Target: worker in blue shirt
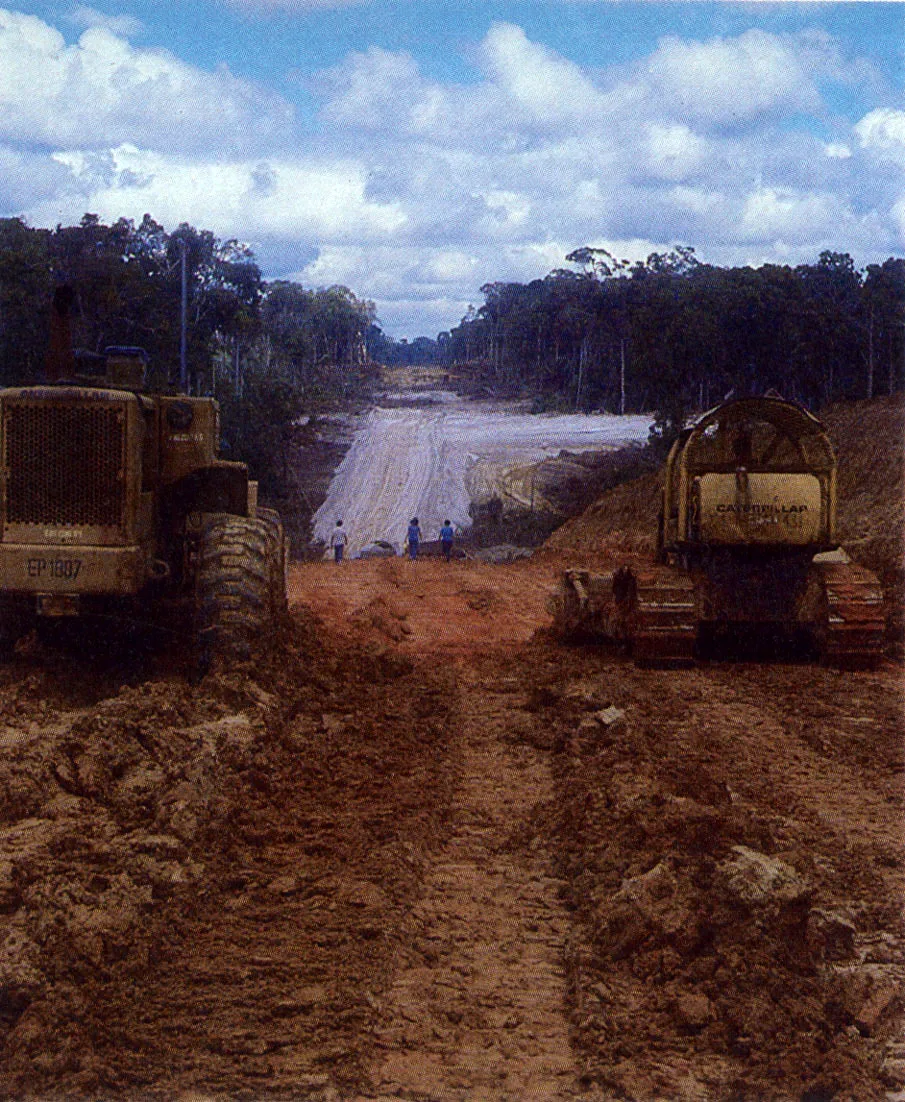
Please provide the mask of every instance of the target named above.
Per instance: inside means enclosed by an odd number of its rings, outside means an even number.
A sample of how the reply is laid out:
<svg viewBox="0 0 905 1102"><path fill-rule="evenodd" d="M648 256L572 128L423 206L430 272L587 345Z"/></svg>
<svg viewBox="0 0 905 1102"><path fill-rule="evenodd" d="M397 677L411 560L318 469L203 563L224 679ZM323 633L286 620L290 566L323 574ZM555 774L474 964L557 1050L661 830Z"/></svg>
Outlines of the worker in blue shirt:
<svg viewBox="0 0 905 1102"><path fill-rule="evenodd" d="M418 517L413 517L409 524L407 534L407 541L410 559L415 560L417 557L419 544L422 537L421 530L419 526Z"/></svg>
<svg viewBox="0 0 905 1102"><path fill-rule="evenodd" d="M331 534L330 543L334 553L334 558L336 563L342 563L344 550L347 543L347 536L343 526L343 521L339 518L336 522L336 526Z"/></svg>
<svg viewBox="0 0 905 1102"><path fill-rule="evenodd" d="M447 562L450 562L454 536L454 530L449 519L446 519L440 530L440 538L442 551Z"/></svg>

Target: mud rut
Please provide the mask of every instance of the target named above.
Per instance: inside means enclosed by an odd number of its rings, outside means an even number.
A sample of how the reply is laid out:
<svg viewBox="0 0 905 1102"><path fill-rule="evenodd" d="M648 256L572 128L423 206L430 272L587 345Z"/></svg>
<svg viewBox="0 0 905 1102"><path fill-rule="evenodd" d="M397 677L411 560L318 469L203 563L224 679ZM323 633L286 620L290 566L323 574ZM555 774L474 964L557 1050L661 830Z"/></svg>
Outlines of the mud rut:
<svg viewBox="0 0 905 1102"><path fill-rule="evenodd" d="M324 875L330 855L310 839L326 825L343 830L329 806L315 822L295 804L293 779L271 785L261 772L252 775L233 826L234 835L193 909L174 927L170 948L130 1003L117 990L123 1025L96 1039L100 1065L117 1065L123 1082L143 1083L142 1094L189 1098L290 1097L381 1099L564 1099L579 1096L566 1016L566 985L562 959L568 923L547 845L532 827L532 813L553 798L549 755L517 739L525 693L520 681L483 675L466 665L457 672L457 706L447 722L450 737L443 748L453 763L451 810L442 847L425 838L430 856L423 869L420 899L409 915L399 915L397 947L389 976L366 949L382 932L367 925L369 883ZM303 950L314 945L335 950L327 961Z"/></svg>
<svg viewBox="0 0 905 1102"><path fill-rule="evenodd" d="M482 680L479 672L462 670L455 747L459 772L451 834L427 872L423 895L413 914L414 945L387 994L384 1019L377 1032L376 1092L362 1097L544 1099L574 1097L575 1075L565 1014L565 980L562 961L568 919L559 898L562 885L550 872L551 856L539 838L530 839L531 812L552 798L552 780L547 757L528 745L502 741L525 693L509 680L482 683L480 693L471 692Z"/></svg>

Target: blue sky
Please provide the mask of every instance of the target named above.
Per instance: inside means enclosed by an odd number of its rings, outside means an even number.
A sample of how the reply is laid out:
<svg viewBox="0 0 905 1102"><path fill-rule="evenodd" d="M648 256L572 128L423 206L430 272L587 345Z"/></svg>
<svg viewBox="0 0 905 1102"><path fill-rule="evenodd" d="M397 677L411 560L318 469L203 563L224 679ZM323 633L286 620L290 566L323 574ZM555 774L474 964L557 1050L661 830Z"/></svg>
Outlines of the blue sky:
<svg viewBox="0 0 905 1102"><path fill-rule="evenodd" d="M0 215L24 217L31 226L75 222L88 210L108 221L150 213L170 229L182 221L251 243L268 278L291 277L311 287L341 282L375 303L383 327L394 336L433 335L457 323L486 281L535 279L564 264L569 250L590 243L633 259L679 244L693 245L701 259L719 264L810 263L826 248L851 252L859 266L902 254L905 231L905 4L548 0L540 2L445 0L97 0L92 4L0 1Z"/></svg>

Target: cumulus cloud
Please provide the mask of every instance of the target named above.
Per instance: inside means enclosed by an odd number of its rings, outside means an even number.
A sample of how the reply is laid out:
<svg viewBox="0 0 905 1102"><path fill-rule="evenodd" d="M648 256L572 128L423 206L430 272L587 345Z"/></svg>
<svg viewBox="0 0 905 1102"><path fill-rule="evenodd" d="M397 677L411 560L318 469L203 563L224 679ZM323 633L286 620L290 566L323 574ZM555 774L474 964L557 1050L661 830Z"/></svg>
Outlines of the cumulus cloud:
<svg viewBox="0 0 905 1102"><path fill-rule="evenodd" d="M717 38L707 42L686 41L673 37L664 38L648 63L652 91L677 115L703 123L720 125L747 123L764 115L791 110L813 110L819 105L819 96L808 67L803 63L801 46L792 40L753 28L734 39Z"/></svg>
<svg viewBox="0 0 905 1102"><path fill-rule="evenodd" d="M442 85L425 79L411 55L373 47L365 52L353 52L341 64L318 75L313 85L324 97L321 117L330 123L403 134L414 138L489 141L518 152L542 136L585 125L599 126L605 117L607 99L580 67L528 38L523 29L510 23L493 23L475 55L485 80L467 85Z"/></svg>
<svg viewBox="0 0 905 1102"><path fill-rule="evenodd" d="M425 86L416 63L409 54L373 47L365 52L353 52L342 64L321 73L314 84L327 99L321 117L333 124L367 130L390 128L409 112L424 94Z"/></svg>
<svg viewBox="0 0 905 1102"><path fill-rule="evenodd" d="M479 55L489 77L507 104L519 114L540 123L553 124L585 119L599 113L602 103L600 92L579 66L563 58L544 46L530 41L522 28L508 23L496 23L490 29L481 47Z"/></svg>
<svg viewBox="0 0 905 1102"><path fill-rule="evenodd" d="M84 32L75 45L67 45L61 33L35 17L0 8L0 141L40 144L53 148L109 148L128 141L158 150L203 149L227 153L288 140L294 119L292 107L279 97L233 76L225 66L212 74L185 63L165 49L139 50L104 26L94 26Z"/></svg>
<svg viewBox="0 0 905 1102"><path fill-rule="evenodd" d="M776 239L795 241L825 234L832 226L838 224L843 213L842 205L835 196L824 194L803 194L788 188L766 187L758 190L749 196L745 203L740 228L743 234L757 241Z"/></svg>
<svg viewBox="0 0 905 1102"><path fill-rule="evenodd" d="M905 111L888 108L883 108L872 111L862 118L854 128L854 132L863 148L881 158L905 165Z"/></svg>
<svg viewBox="0 0 905 1102"><path fill-rule="evenodd" d="M705 162L709 144L682 123L663 124L655 122L648 125L645 132L647 156L645 160L646 171L666 179L687 179L694 176Z"/></svg>
<svg viewBox="0 0 905 1102"><path fill-rule="evenodd" d="M366 193L366 173L360 165L338 159L298 161L276 159L255 163L242 160L183 158L123 145L103 155L59 152L53 158L70 172L69 194L64 201L68 219L77 219L86 208L111 221L121 216L139 219L146 210L169 226L186 220L225 236L283 235L314 239L371 241L383 239L403 227L406 216L399 204L371 202ZM61 200L32 207L32 216L45 223L55 221Z"/></svg>
<svg viewBox="0 0 905 1102"><path fill-rule="evenodd" d="M109 15L87 5L78 5L71 13L69 20L73 25L84 29L96 27L101 27L116 35L124 37L131 37L139 33L143 28L143 23L137 18L127 14L115 15Z"/></svg>

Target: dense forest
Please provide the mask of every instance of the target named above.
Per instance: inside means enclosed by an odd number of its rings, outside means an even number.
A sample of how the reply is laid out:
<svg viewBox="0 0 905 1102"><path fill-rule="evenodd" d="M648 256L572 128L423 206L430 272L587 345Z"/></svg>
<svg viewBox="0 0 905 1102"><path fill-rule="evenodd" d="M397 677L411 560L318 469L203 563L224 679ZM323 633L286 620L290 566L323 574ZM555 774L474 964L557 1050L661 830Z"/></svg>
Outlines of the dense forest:
<svg viewBox="0 0 905 1102"><path fill-rule="evenodd" d="M443 364L469 389L533 398L537 408L656 412L659 432L668 437L691 411L706 408L730 392L756 392L771 388L814 409L840 398L891 393L905 386L905 260L893 258L860 271L846 253L824 252L813 265L722 268L699 262L689 246L628 263L602 249L579 247L565 258L572 266L526 284L494 281L481 287L485 302L436 339L394 340L377 325L374 305L341 286L310 290L290 281L266 282L248 246L184 224L168 234L149 214L137 225L125 218L109 226L87 213L78 226L34 230L19 219L0 220L0 383L37 381L42 375L53 287L67 281L75 291L73 330L76 344L93 353L113 344L141 345L150 355L152 385L216 395L222 403L225 444L237 458L248 459L264 481L278 481L277 459L295 417L370 395L382 364Z"/></svg>
<svg viewBox="0 0 905 1102"><path fill-rule="evenodd" d="M438 362L470 364L492 388L537 395L559 407L630 412L657 411L662 426L673 429L691 410L707 408L728 393L762 392L770 387L814 409L840 398L870 397L900 389L905 381L905 260L893 258L858 272L850 255L824 251L815 265L720 268L698 262L690 247L649 256L645 262L618 261L605 250L583 247L566 257L580 270L558 270L528 284L490 283L481 288L486 300L449 333L440 335L433 351Z"/></svg>

